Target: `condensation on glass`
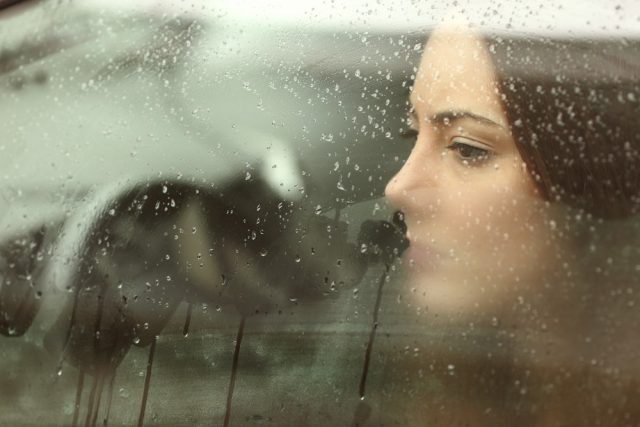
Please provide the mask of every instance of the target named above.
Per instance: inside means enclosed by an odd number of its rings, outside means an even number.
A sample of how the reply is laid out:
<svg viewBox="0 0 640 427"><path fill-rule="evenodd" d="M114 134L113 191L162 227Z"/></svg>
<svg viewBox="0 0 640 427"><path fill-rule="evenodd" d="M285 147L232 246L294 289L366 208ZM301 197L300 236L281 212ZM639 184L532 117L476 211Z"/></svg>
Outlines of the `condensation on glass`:
<svg viewBox="0 0 640 427"><path fill-rule="evenodd" d="M610 425L631 426L640 423L639 253L640 167L640 42L636 17L640 12L630 4L591 6L545 2L534 7L513 3L438 6L401 1L380 5L292 4L177 2L0 2L0 104L4 125L0 131L0 425L278 425Z"/></svg>

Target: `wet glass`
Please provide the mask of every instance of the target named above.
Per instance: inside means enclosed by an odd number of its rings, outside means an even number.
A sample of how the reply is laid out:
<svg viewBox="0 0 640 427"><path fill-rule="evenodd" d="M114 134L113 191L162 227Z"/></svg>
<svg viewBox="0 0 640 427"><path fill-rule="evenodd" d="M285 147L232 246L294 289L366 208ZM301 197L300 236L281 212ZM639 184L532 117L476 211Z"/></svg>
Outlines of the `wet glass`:
<svg viewBox="0 0 640 427"><path fill-rule="evenodd" d="M0 255L0 424L5 425L438 425L637 425L640 421L638 310L640 177L640 29L635 5L541 2L535 5L478 3L441 6L404 1L369 4L262 2L94 2L0 2L0 89L2 93Z"/></svg>

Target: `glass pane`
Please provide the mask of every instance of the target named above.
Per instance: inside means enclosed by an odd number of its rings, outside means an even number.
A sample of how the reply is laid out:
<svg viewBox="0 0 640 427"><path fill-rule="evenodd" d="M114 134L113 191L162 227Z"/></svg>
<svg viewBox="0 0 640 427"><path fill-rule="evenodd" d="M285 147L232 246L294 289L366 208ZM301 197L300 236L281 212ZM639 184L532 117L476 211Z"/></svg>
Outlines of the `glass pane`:
<svg viewBox="0 0 640 427"><path fill-rule="evenodd" d="M0 2L1 166L0 267L0 425L293 425L637 425L640 421L639 323L640 97L640 9L632 4L561 2L437 5L399 0L382 4L310 2L94 2Z"/></svg>

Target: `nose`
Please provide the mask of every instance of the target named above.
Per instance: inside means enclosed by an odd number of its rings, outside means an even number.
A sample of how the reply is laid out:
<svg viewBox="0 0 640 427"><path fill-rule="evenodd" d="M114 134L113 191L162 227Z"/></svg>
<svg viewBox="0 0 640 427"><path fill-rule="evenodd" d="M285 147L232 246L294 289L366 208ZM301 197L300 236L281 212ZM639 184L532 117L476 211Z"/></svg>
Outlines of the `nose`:
<svg viewBox="0 0 640 427"><path fill-rule="evenodd" d="M385 196L389 202L393 207L402 211L406 215L410 215L420 208L420 201L425 202L419 194L435 187L437 174L435 162L431 159L435 153L423 144L418 141L412 150L410 155L403 166L398 172L387 184L385 190Z"/></svg>

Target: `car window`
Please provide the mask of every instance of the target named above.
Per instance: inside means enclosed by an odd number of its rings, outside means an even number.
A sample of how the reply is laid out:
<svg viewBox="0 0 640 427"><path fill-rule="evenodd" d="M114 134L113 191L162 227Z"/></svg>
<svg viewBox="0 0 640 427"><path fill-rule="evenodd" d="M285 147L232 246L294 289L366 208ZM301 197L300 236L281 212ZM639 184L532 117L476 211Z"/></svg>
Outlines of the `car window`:
<svg viewBox="0 0 640 427"><path fill-rule="evenodd" d="M640 177L640 27L640 9L631 2L450 3L394 2L126 2L0 1L0 107L4 124L0 131L0 425L293 425L636 425L640 420L638 312Z"/></svg>

